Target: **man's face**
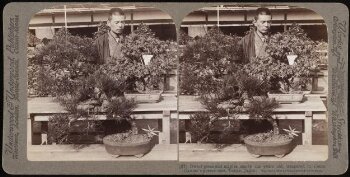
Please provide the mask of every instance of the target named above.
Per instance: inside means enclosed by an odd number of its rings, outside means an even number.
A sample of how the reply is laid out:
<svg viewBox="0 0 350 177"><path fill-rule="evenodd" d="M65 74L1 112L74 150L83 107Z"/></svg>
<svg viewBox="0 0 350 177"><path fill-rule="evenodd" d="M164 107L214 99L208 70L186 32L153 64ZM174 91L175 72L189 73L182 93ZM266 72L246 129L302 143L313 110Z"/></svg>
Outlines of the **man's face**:
<svg viewBox="0 0 350 177"><path fill-rule="evenodd" d="M269 32L271 26L271 22L272 20L271 15L258 15L258 18L253 22L254 26L258 29L256 30L262 34L265 34Z"/></svg>
<svg viewBox="0 0 350 177"><path fill-rule="evenodd" d="M123 31L125 23L125 16L121 15L112 15L112 18L111 19L107 21L107 25L111 28L111 31L117 34L121 34Z"/></svg>

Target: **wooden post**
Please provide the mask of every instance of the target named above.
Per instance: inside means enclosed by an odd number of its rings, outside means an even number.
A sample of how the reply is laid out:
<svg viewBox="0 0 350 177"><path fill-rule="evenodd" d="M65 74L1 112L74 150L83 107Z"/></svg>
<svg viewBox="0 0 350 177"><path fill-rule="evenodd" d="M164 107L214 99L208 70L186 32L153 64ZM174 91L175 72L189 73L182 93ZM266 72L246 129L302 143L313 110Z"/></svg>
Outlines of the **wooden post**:
<svg viewBox="0 0 350 177"><path fill-rule="evenodd" d="M135 32L134 31L134 23L133 25L134 21L134 12L135 11L131 10L131 15L130 19L131 17L130 22L131 33Z"/></svg>
<svg viewBox="0 0 350 177"><path fill-rule="evenodd" d="M52 23L53 26L55 23L55 14L53 12L51 15Z"/></svg>
<svg viewBox="0 0 350 177"><path fill-rule="evenodd" d="M208 13L207 12L203 12L205 13L205 27L204 28L206 34L208 30Z"/></svg>
<svg viewBox="0 0 350 177"><path fill-rule="evenodd" d="M67 30L67 14L66 5L64 5L64 17L65 27Z"/></svg>
<svg viewBox="0 0 350 177"><path fill-rule="evenodd" d="M46 121L42 122L41 123L41 144L42 146L45 142L45 145L48 145L48 133L49 131L48 126L48 122Z"/></svg>
<svg viewBox="0 0 350 177"><path fill-rule="evenodd" d="M219 15L220 17L219 13L220 9L219 8L219 4L217 7L217 24L218 28L220 24L219 21L220 23L220 18Z"/></svg>
<svg viewBox="0 0 350 177"><path fill-rule="evenodd" d="M34 119L33 116L30 116L30 124L28 132L30 132L30 139L28 140L28 144L31 145L33 145L33 135L34 137L33 128L33 123Z"/></svg>
<svg viewBox="0 0 350 177"><path fill-rule="evenodd" d="M312 145L312 125L313 113L310 111L306 111L305 113L304 128L303 145Z"/></svg>
<svg viewBox="0 0 350 177"><path fill-rule="evenodd" d="M285 13L284 16L284 23L283 28L284 26L284 31L287 31L287 13Z"/></svg>
<svg viewBox="0 0 350 177"><path fill-rule="evenodd" d="M170 110L165 110L163 111L162 124L162 136L159 143L162 144L170 144L170 119L171 113L170 115Z"/></svg>
<svg viewBox="0 0 350 177"><path fill-rule="evenodd" d="M312 77L312 91L317 91L318 89L318 74L316 70Z"/></svg>

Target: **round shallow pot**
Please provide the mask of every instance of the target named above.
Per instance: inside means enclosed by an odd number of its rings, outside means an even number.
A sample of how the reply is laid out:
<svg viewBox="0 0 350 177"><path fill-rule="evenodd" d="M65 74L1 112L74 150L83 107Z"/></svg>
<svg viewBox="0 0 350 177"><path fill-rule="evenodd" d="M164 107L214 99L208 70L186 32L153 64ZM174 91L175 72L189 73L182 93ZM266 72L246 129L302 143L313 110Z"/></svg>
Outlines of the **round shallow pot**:
<svg viewBox="0 0 350 177"><path fill-rule="evenodd" d="M105 146L106 151L110 154L111 154L115 157L117 157L127 155L133 155L139 158L146 154L147 153L152 149L153 145L153 143L149 140L141 142L129 143L118 142L109 140L108 137L113 135L109 135L103 138L103 142ZM139 135L131 135L134 136L142 136L142 134L137 134Z"/></svg>
<svg viewBox="0 0 350 177"><path fill-rule="evenodd" d="M259 157L262 155L274 155L277 157L282 157L291 152L295 146L294 147L293 139L286 140L281 142L274 142L262 143L253 141L248 139L249 136L253 136L255 135L250 135L244 138L244 142L247 148L248 152L252 154L255 157Z"/></svg>

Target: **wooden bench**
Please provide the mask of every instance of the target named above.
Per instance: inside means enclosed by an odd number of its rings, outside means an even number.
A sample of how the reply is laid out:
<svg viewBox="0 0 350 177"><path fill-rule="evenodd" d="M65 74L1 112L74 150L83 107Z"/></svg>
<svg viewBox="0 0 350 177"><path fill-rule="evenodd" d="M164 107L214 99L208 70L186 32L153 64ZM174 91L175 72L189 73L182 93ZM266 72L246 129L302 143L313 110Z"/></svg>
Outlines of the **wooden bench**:
<svg viewBox="0 0 350 177"><path fill-rule="evenodd" d="M170 144L170 123L171 119L177 119L177 100L175 95L169 94L162 97L161 101L157 103L138 104L137 108L134 110L134 114L131 116L134 116L136 120L144 119L160 119L162 122L162 131L159 135L159 144ZM27 116L30 120L28 128L28 134L30 135L28 138L28 144L32 144L33 134L33 122L40 122L47 125L50 116L60 113L66 113L63 107L58 104L52 97L37 97L35 98L28 98L28 112ZM96 119L101 121L106 120L106 115L98 115ZM41 137L45 137L42 140L47 142L47 132L41 132Z"/></svg>
<svg viewBox="0 0 350 177"><path fill-rule="evenodd" d="M302 139L304 145L312 145L312 120L323 120L327 121L327 116L326 112L327 110L325 106L320 97L314 96L306 96L306 100L299 104L281 104L281 106L274 111L278 119L300 120L304 120L304 131ZM207 111L204 107L198 100L197 96L180 96L178 102L179 100L179 112L178 110L180 120L189 120L190 115L196 112ZM244 120L249 118L247 114L240 114L238 118Z"/></svg>

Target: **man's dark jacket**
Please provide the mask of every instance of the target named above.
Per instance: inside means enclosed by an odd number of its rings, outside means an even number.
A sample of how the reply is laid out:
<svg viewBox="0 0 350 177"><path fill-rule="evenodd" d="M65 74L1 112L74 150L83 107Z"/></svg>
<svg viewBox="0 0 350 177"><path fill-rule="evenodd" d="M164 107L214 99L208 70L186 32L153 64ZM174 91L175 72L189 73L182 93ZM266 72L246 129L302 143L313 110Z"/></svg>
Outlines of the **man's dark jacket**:
<svg viewBox="0 0 350 177"><path fill-rule="evenodd" d="M250 60L250 58L255 57L255 33L252 29L250 32L241 39L240 43L243 55L243 63L248 63Z"/></svg>
<svg viewBox="0 0 350 177"><path fill-rule="evenodd" d="M99 64L103 64L107 61L105 61L109 56L110 58L109 44L108 33L106 33L100 36L96 39L96 43L99 59L98 57L97 63Z"/></svg>

